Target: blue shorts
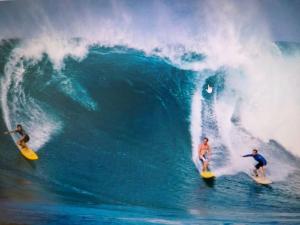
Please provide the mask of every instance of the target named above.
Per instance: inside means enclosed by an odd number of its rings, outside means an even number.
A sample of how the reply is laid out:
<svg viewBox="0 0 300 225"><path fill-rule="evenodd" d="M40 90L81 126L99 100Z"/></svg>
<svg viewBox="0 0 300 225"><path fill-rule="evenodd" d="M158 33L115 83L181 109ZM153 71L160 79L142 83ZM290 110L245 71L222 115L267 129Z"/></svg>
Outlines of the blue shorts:
<svg viewBox="0 0 300 225"><path fill-rule="evenodd" d="M254 168L259 169L261 167L266 166L266 163L260 162L254 166L256 167Z"/></svg>

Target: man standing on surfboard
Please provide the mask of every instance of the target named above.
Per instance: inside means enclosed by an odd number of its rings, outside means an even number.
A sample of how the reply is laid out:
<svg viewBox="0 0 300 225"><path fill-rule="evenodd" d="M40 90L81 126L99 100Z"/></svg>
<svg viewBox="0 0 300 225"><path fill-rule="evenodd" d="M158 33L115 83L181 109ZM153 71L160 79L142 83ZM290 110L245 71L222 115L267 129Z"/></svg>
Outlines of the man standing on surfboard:
<svg viewBox="0 0 300 225"><path fill-rule="evenodd" d="M253 149L252 154L248 154L243 156L244 157L252 157L259 163L255 165L255 167L254 172L256 177L258 177L258 171L260 170L263 177L265 177L265 168L267 164L267 161L266 160L262 155L258 154L258 150L257 149Z"/></svg>
<svg viewBox="0 0 300 225"><path fill-rule="evenodd" d="M204 172L208 170L208 164L211 154L211 149L208 143L208 139L206 136L203 140L203 143L200 144L198 150L198 155L200 160L202 164L202 171Z"/></svg>
<svg viewBox="0 0 300 225"><path fill-rule="evenodd" d="M21 147L25 147L27 142L31 139L30 138L29 136L25 131L22 126L23 125L18 124L16 128L16 130L4 132L6 134L14 133L18 133L21 137L17 142L17 144L21 146Z"/></svg>

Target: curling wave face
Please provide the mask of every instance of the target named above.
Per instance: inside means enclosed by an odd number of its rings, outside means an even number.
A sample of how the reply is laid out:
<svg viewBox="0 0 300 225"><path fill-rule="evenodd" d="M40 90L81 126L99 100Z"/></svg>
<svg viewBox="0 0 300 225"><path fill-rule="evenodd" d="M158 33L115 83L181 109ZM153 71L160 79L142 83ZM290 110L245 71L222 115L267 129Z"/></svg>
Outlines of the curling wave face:
<svg viewBox="0 0 300 225"><path fill-rule="evenodd" d="M30 146L39 152L40 158L34 170L23 164L15 171L2 173L12 173L24 182L34 183L34 189L21 187L10 190L4 195L20 200L19 188L36 201L79 203L83 205L92 204L96 206L101 204L141 206L147 208L184 210L190 216L201 216L202 212L215 208L226 213L226 207L232 207L232 201L240 213L238 217L243 218L243 212L260 210L276 206L279 211L283 209L277 205L288 199L291 210L296 212L299 207L297 200L297 181L288 186L289 196L279 194L286 186L278 184L272 192L264 191L263 201L256 201L255 206L249 208L248 187L253 184L244 173L251 165L241 160L239 156L254 146L260 148L269 161L269 174L273 180L286 182L285 178L293 173L294 181L299 175L297 153L283 144L280 138L266 135L270 128L266 129L264 135L256 135L255 130L259 123L251 124L248 120L252 111L262 104L277 104L260 98L262 88L270 88L278 83L257 83L248 77L247 63L240 68L222 67L215 69L209 66L208 53L185 52L179 57L162 57L160 52L154 51L150 54L142 51L121 46L109 47L102 46L97 43L89 43L80 38L51 44L62 46L59 53L48 51L49 42L45 43L41 40L24 41L20 40L3 41L1 47L3 51L1 58L4 73L1 78L1 101L3 120L2 127L13 128L16 123L24 124L31 136ZM196 154L199 137L209 136L213 149L213 161L211 166L220 178L213 192L200 180L192 162L199 168ZM270 114L266 112L255 111L257 121ZM279 57L285 64L289 59L277 52L274 57L280 62ZM247 93L255 86L257 99ZM17 155L11 152L8 158L13 161ZM291 96L291 107L298 96ZM208 85L214 88L210 94L206 90ZM263 121L260 127L263 131L266 125ZM267 90L262 95L272 95ZM233 174L231 178L220 175ZM291 59L291 67L296 65L292 63L296 56ZM194 69L205 65L206 69ZM231 199L233 193L240 195ZM282 116L288 122L291 118ZM245 81L250 85L243 87ZM3 170L11 171L9 166Z"/></svg>

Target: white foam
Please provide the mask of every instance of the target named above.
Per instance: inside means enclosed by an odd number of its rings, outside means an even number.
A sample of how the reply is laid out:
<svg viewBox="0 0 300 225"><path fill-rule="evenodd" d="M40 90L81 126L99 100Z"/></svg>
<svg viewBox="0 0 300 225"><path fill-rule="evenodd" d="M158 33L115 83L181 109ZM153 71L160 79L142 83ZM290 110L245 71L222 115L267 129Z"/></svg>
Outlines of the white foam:
<svg viewBox="0 0 300 225"><path fill-rule="evenodd" d="M43 54L47 54L50 60L53 64L55 70L61 70L64 66L64 59L69 56L79 61L85 58L88 52L88 48L89 46L87 42L83 40L73 39L66 39L49 34L46 34L34 39L28 39L24 42L22 44L19 49L19 54L22 54L25 58L33 60L38 61L43 57Z"/></svg>
<svg viewBox="0 0 300 225"><path fill-rule="evenodd" d="M86 55L88 50L88 46L86 42L73 39L68 41L51 37L43 36L37 39L29 39L21 43L18 47L14 49L8 61L5 66L5 75L1 83L1 102L3 114L8 129L13 129L17 123L21 123L29 133L32 138L30 142L32 148L37 149L41 148L49 140L52 135L61 129L62 122L40 103L27 95L22 86L23 78L25 70L24 66L24 62L34 65L38 63L42 58L44 54L47 54L58 74L60 74L60 85L59 90L69 96L75 101L79 102L83 106L90 110L97 110L98 104L89 96L88 91L77 82L65 76L60 72L64 67L64 59L69 56L77 60L82 60Z"/></svg>
<svg viewBox="0 0 300 225"><path fill-rule="evenodd" d="M288 57L281 54L277 46L273 44L267 32L251 33L246 37L242 35L241 30L248 25L243 21L233 21L235 17L228 16L229 12L235 13L235 8L229 8L227 12L215 13L210 19L215 18L216 23L211 29L197 51L206 54L206 59L193 68L199 69L224 70L225 74L225 87L223 92L219 93L214 106L221 140L217 140L223 143L228 151L229 159L225 166L216 170L217 175L228 174L235 174L242 171L247 173L249 168L255 163L252 159L241 158L241 155L248 153L253 148L261 148L262 154L266 156L271 179L278 180L283 179L295 169L291 161L285 161L272 154L272 150L263 144L273 139L280 143L286 150L299 157L300 153L300 144L298 140L298 130L300 126L300 93L299 89L300 83L300 57L296 55ZM238 116L238 125L232 122L232 116ZM192 105L192 114L195 115L194 108L195 96ZM192 142L194 142L194 135L192 131ZM199 124L198 118L194 124ZM193 147L193 155L196 148ZM192 121L191 127L195 126Z"/></svg>
<svg viewBox="0 0 300 225"><path fill-rule="evenodd" d="M241 123L255 136L259 137L265 141L273 139L282 144L288 150L298 157L300 156L300 144L298 140L298 129L300 125L300 119L298 115L300 114L300 90L299 92L300 79L299 75L300 71L300 58L288 59L269 51L273 49L261 49L261 54L254 58L249 58L247 62L243 63L243 69L244 77L230 77L228 85L232 86L235 90L243 99L240 111ZM236 82L240 83L238 87L231 85Z"/></svg>
<svg viewBox="0 0 300 225"><path fill-rule="evenodd" d="M235 8L228 8L226 12L214 13L210 19L215 18L216 23L207 34L207 38L203 40L201 46L196 52L203 52L206 56L204 61L193 66L198 70L207 69L225 71L225 84L224 91L218 94L214 107L214 111L217 117L217 124L220 135L218 142L222 142L228 151L229 159L225 166L220 168L215 171L217 175L228 174L235 174L242 171L246 172L255 164L253 160L241 158L241 155L248 153L251 149L263 147L262 153L268 159L268 167L271 178L275 180L283 179L295 169L292 163L273 156L271 150L265 144L271 139L277 140L284 148L296 156L300 157L300 145L297 136L300 125L300 93L299 89L300 83L300 57L296 55L288 57L281 54L277 46L273 44L267 32L257 33L252 33L247 37L243 36L241 30L246 26L245 21L234 21L234 17L227 16L229 12L235 13ZM201 124L201 116L195 117L194 104L198 104L199 97L193 96L191 130L194 156L195 152L194 139L200 137L199 133L194 132L194 124ZM239 120L237 124L232 123L232 116L237 116ZM202 114L200 109L197 114Z"/></svg>
<svg viewBox="0 0 300 225"><path fill-rule="evenodd" d="M30 147L37 151L46 143L48 142L52 135L59 131L63 123L55 116L51 112L48 108L44 108L42 103L37 102L26 94L22 85L25 70L23 63L23 55L18 52L17 48L12 54L9 60L5 66L4 76L1 81L1 106L5 122L9 131L15 129L16 124L22 124L25 130L29 133L31 138L30 143ZM12 138L16 141L18 137L14 136Z"/></svg>
<svg viewBox="0 0 300 225"><path fill-rule="evenodd" d="M141 223L149 223L158 224L175 225L180 225L184 224L184 223L180 221L170 220L159 218L141 218L137 217L137 218L132 217L128 218L124 217L125 218L120 218L123 220L136 222L139 221Z"/></svg>
<svg viewBox="0 0 300 225"><path fill-rule="evenodd" d="M202 127L201 120L202 122L201 115L201 93L199 89L196 89L192 99L191 113L190 118L190 129L192 141L192 158L198 170L201 171L201 165L198 158L198 147L200 142L201 132L202 130L201 125Z"/></svg>

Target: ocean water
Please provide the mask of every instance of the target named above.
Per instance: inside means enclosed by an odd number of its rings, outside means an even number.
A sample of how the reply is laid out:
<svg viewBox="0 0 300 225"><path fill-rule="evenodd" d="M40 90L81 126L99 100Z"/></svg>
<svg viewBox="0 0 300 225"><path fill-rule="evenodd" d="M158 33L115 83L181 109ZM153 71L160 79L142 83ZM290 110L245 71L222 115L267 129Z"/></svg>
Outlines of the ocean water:
<svg viewBox="0 0 300 225"><path fill-rule="evenodd" d="M36 37L2 38L0 42L0 82L1 110L0 131L11 130L20 122L31 137L29 145L40 157L39 161L29 162L19 154L14 142L18 136L0 135L0 224L7 224L177 224L300 224L300 156L298 136L300 105L299 79L300 65L300 44L293 42L279 42L257 38L257 30L242 39L235 32L238 28L216 16L216 26L225 23L227 31L214 32L206 38L195 36L192 41L185 31L169 42L158 27L161 43L152 37L149 30L140 31L144 36L128 32L134 30L131 26L120 33L110 29L131 21L131 17L115 5L116 14L122 17L106 23L91 37L87 32L93 22L94 8L98 3L90 1L88 26L81 26L84 31L77 35L62 35L63 31L53 29ZM250 158L240 157L250 152L255 147L268 161L267 174L273 182L270 186L257 185L248 175L255 162ZM203 137L208 137L212 148L211 170L215 172L217 179L206 181L199 176L200 166L197 155L197 147ZM180 17L190 10L190 6L175 14ZM173 26L165 26L166 32L174 33ZM192 19L188 17L179 27L184 27ZM168 9L160 8L162 14L166 16ZM208 85L213 88L211 93L207 92ZM54 23L65 24L58 18ZM144 26L146 21L137 21Z"/></svg>
<svg viewBox="0 0 300 225"><path fill-rule="evenodd" d="M81 59L67 55L63 61L64 66L56 67L46 53L33 59L23 55L22 40L4 40L1 44L1 65L3 73L1 79L2 129L13 129L13 125L21 122L31 136L30 146L37 151L40 158L37 162L28 162L19 154L10 137L1 135L1 222L33 224L97 224L101 223L132 224L157 224L240 223L264 223L295 224L299 222L299 192L299 159L282 146L276 140L266 141L253 135L242 126L237 104L243 104L242 99L228 105L236 110L226 108L226 101L232 100L233 96L227 97L227 81L228 71L224 68L199 72L193 70L181 69L173 65L167 60L156 55L146 55L144 52L119 46L105 47L96 44L90 45ZM269 186L262 186L255 183L247 174L252 165L253 161L239 156L250 151L254 143L269 160L269 175L275 182ZM195 157L199 141L204 135L210 138L213 151L211 170L216 171L217 179L207 182L199 177L199 163ZM204 60L191 54L189 61ZM214 88L211 94L206 91L208 84Z"/></svg>

